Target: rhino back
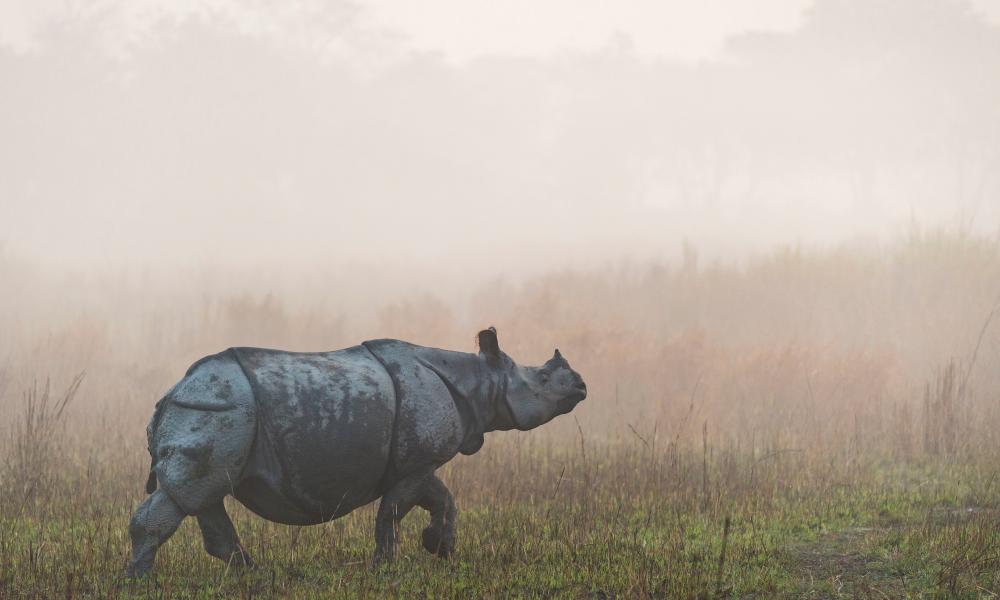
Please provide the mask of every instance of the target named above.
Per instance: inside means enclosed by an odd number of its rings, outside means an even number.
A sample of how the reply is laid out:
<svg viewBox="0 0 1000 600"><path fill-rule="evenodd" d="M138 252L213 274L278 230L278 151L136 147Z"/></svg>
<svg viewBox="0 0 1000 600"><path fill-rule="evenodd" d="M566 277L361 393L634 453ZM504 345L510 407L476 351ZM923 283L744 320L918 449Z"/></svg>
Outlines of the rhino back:
<svg viewBox="0 0 1000 600"><path fill-rule="evenodd" d="M334 352L316 353L297 353L251 348L234 349L253 389L258 411L258 432L251 459L236 495L239 500L266 518L285 523L305 524L322 522L341 515L376 498L388 463L396 405L392 382L380 363L362 345Z"/></svg>

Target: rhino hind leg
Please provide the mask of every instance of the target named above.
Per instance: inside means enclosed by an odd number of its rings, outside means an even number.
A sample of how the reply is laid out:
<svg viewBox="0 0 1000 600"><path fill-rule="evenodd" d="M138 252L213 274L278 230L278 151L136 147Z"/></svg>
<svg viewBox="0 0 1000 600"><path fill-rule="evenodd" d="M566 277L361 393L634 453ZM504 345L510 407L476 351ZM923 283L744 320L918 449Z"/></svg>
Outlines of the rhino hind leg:
<svg viewBox="0 0 1000 600"><path fill-rule="evenodd" d="M422 532L422 545L429 552L443 558L449 557L454 551L456 540L456 528L457 508L454 502L453 496L441 480L432 474L425 484L419 505L430 513L431 517L430 523Z"/></svg>
<svg viewBox="0 0 1000 600"><path fill-rule="evenodd" d="M422 540L424 547L429 551L443 557L449 556L454 549L455 537L455 519L457 512L452 496L441 480L436 477L433 472L422 472L405 478L399 482L384 495L379 507L375 526L376 547L373 563L376 567L384 561L391 562L395 557L398 541L399 523L414 506L420 506L431 513L431 524L423 531Z"/></svg>
<svg viewBox="0 0 1000 600"><path fill-rule="evenodd" d="M163 490L158 490L149 496L137 509L132 517L128 528L132 543L132 558L126 572L129 577L143 576L152 568L157 550L174 533L186 514Z"/></svg>
<svg viewBox="0 0 1000 600"><path fill-rule="evenodd" d="M229 565L234 565L240 567L249 567L253 564L249 555L241 544L234 527L225 509L224 502L220 499L217 503L196 515L197 520L202 533L205 550L211 555L224 561Z"/></svg>

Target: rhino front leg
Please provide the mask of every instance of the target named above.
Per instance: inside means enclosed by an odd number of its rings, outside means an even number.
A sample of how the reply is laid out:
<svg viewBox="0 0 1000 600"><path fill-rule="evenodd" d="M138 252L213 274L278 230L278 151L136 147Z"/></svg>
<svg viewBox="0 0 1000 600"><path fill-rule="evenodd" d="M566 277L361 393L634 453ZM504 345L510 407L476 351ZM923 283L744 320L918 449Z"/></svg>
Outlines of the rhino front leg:
<svg viewBox="0 0 1000 600"><path fill-rule="evenodd" d="M240 543L234 527L225 509L223 500L221 499L207 510L197 514L197 520L203 535L204 547L209 554L230 564L240 567L249 567L253 565L249 555Z"/></svg>
<svg viewBox="0 0 1000 600"><path fill-rule="evenodd" d="M441 480L432 474L427 480L419 504L431 514L430 524L422 531L422 543L425 550L446 559L454 551L456 540L456 527L457 509L452 494Z"/></svg>
<svg viewBox="0 0 1000 600"><path fill-rule="evenodd" d="M433 477L433 473L420 473L403 479L383 495L376 518L375 530L376 546L373 562L373 566L377 567L384 561L390 562L394 559L398 543L399 523L418 502L423 487L428 476Z"/></svg>
<svg viewBox="0 0 1000 600"><path fill-rule="evenodd" d="M186 515L163 489L153 492L137 509L130 520L129 531L132 542L132 559L125 573L131 577L142 576L152 568L157 550L175 531Z"/></svg>
<svg viewBox="0 0 1000 600"><path fill-rule="evenodd" d="M378 512L375 529L376 547L373 563L376 567L383 561L390 561L394 559L398 543L399 523L414 506L420 506L431 513L431 521L428 527L423 530L422 541L425 549L442 557L446 557L453 552L456 538L455 525L457 510L451 494L442 481L431 471L412 475L402 480L383 496Z"/></svg>

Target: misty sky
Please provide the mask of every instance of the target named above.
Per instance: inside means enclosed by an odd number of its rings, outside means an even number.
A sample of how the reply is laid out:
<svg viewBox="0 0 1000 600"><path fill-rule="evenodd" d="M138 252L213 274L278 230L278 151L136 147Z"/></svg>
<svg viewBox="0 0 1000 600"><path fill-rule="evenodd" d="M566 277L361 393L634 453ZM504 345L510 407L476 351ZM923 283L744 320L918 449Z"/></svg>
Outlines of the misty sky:
<svg viewBox="0 0 1000 600"><path fill-rule="evenodd" d="M803 13L811 4L810 0L633 0L618 2L603 0L510 0L502 3L485 0L439 0L415 1L373 0L370 5L377 20L404 33L415 47L440 51L454 60L467 60L483 54L506 54L541 56L601 47L616 33L627 35L641 55L699 61L719 54L727 37L749 30L790 31L801 25ZM993 0L974 0L975 7L995 22L1000 22L1000 2Z"/></svg>
<svg viewBox="0 0 1000 600"><path fill-rule="evenodd" d="M561 264L622 256L675 254L685 239L712 255L733 256L778 245L891 239L914 225L960 227L993 234L1000 230L1000 5L992 0L796 0L635 2L454 0L342 2L314 0L266 3L238 0L6 1L0 3L0 239L6 252L70 261L219 261L249 265L264 261L423 260L514 268L530 263Z"/></svg>
<svg viewBox="0 0 1000 600"><path fill-rule="evenodd" d="M400 35L409 47L442 53L451 60L465 61L484 55L543 56L598 48L618 33L629 37L638 54L688 60L706 59L718 54L728 36L751 30L789 31L801 25L804 11L811 5L811 0L635 0L612 2L605 0L509 0L501 3L488 0L363 0L355 7L369 23ZM52 20L88 12L122 12L116 34L126 38L146 33L150 22L164 18L180 18L215 11L239 15L247 28L257 28L261 19L288 19L291 12L317 4L309 1L266 3L256 7L242 6L234 0L150 0L71 2L64 0L4 0L0 5L0 42L22 50L41 43L39 32ZM994 23L1000 22L1000 3L993 0L971 0L971 5Z"/></svg>

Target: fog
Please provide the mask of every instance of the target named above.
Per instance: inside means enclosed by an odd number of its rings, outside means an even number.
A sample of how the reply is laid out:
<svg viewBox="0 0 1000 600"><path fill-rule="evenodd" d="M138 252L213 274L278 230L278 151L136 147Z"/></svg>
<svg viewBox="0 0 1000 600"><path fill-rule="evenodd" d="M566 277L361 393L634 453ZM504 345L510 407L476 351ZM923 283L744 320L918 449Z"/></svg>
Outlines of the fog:
<svg viewBox="0 0 1000 600"><path fill-rule="evenodd" d="M995 477L1000 445L1000 6L998 0L546 0L365 0L0 0L0 529L0 597L111 596L162 588L166 595L395 596L566 596L689 597L904 595L971 596L1000 591ZM237 530L259 566L245 575L208 560L193 522L180 528L152 578L135 585L122 579L131 512L144 500L151 462L190 458L194 494L250 416L267 438L269 409L191 411L176 400L202 384L175 384L198 359L240 346L323 353L384 337L463 352L477 352L476 332L495 325L501 349L521 366L538 366L559 352L587 382L586 402L535 430L491 433L475 456L458 457L438 471L463 511L458 564L419 559L417 519L407 521L403 559L390 571L369 569L374 504L326 527L304 528L267 524L230 500ZM312 366L283 382L324 417L300 432L280 423L282 439L321 440L330 401L312 393ZM421 431L418 400L399 396L378 493L399 469L398 432ZM373 397L360 392L337 410L338 431L369 437ZM370 463L343 438L329 470ZM146 436L154 407L189 414L181 420ZM175 467L155 467L159 498L177 497L161 474ZM458 415L474 412L449 385ZM495 399L518 380L512 366ZM423 414L445 426L444 408ZM368 389L346 379L340 390Z"/></svg>
<svg viewBox="0 0 1000 600"><path fill-rule="evenodd" d="M631 257L673 257L686 241L706 256L733 260L782 244L829 247L845 243L883 243L917 227L945 227L993 235L1000 224L1000 35L991 3L820 0L814 3L771 1L753 12L736 3L629 4L616 8L558 3L535 9L516 4L490 29L489 11L443 2L396 8L387 3L16 3L6 6L0 49L0 234L6 254L55 264L294 269L319 264L496 276ZM656 41L657 22L666 38L683 29L678 41Z"/></svg>

